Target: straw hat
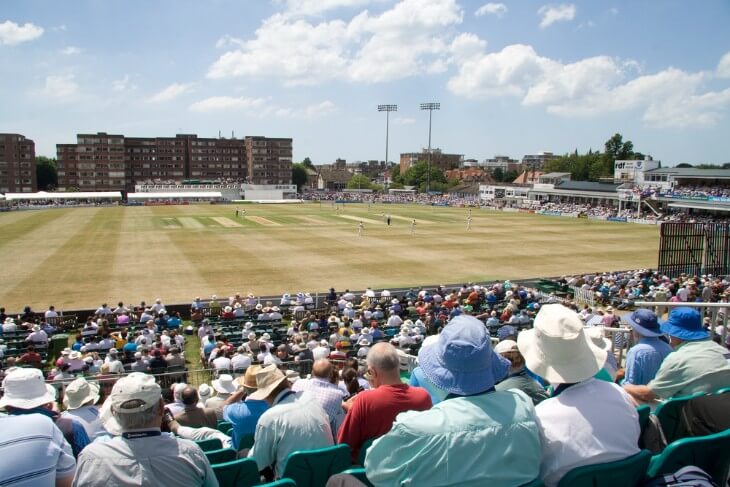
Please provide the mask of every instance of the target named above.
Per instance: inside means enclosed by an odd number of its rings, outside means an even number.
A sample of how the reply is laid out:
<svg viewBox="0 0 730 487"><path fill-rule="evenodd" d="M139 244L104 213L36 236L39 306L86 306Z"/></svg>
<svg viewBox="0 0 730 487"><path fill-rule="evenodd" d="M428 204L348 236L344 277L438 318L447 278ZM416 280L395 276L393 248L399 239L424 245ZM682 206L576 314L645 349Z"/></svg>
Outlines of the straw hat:
<svg viewBox="0 0 730 487"><path fill-rule="evenodd" d="M525 359L528 369L551 383L577 383L592 377L601 369L607 358L607 351L595 345L591 338L585 333L582 321L575 312L560 304L550 304L544 306L536 316L533 329L521 332L518 337L518 347Z"/></svg>
<svg viewBox="0 0 730 487"><path fill-rule="evenodd" d="M243 377L238 377L236 381L238 385L243 386L249 389L257 389L256 374L261 369L261 365L252 365L247 368L245 373Z"/></svg>
<svg viewBox="0 0 730 487"><path fill-rule="evenodd" d="M287 378L285 374L273 364L260 369L256 373L257 391L249 395L249 398L256 400L264 400L283 382L287 380Z"/></svg>
<svg viewBox="0 0 730 487"><path fill-rule="evenodd" d="M94 383L90 383L84 378L78 378L70 383L66 388L63 402L68 410L72 410L77 409L88 403L94 404L99 398L99 385Z"/></svg>

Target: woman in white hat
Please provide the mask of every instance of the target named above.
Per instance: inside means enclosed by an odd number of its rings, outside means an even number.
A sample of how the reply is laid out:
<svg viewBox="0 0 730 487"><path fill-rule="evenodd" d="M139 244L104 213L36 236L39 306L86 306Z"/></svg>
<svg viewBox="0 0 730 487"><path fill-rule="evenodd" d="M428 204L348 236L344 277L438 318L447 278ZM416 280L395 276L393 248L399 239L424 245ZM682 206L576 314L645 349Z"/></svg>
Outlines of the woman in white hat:
<svg viewBox="0 0 730 487"><path fill-rule="evenodd" d="M93 440L95 437L106 434L106 431L101 420L99 408L95 405L99 399L99 385L95 383L90 383L84 378L78 378L67 385L65 391L63 402L67 410L62 413L62 417L74 418L82 424L89 438Z"/></svg>
<svg viewBox="0 0 730 487"><path fill-rule="evenodd" d="M547 487L554 487L567 472L579 466L610 462L626 458L639 452L638 443L640 429L635 405L627 393L616 384L593 378L607 361L607 350L596 345L584 331L583 323L578 314L560 304L550 304L542 307L535 319L534 328L520 333L517 342L520 351L524 357L527 368L550 383L554 389L553 396L536 406L542 437L542 450L541 476Z"/></svg>

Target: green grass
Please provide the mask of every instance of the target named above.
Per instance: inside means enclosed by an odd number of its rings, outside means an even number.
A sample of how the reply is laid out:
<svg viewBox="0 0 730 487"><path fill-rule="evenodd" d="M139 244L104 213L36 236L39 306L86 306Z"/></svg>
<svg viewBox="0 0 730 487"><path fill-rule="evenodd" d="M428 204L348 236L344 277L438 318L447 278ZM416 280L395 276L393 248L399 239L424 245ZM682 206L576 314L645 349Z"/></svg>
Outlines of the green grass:
<svg viewBox="0 0 730 487"><path fill-rule="evenodd" d="M227 296L237 292L261 295L303 291L324 292L331 286L341 289L383 288L506 278L510 279L657 266L658 227L473 209L472 231L466 232L466 209L404 205L373 205L368 213L367 205L348 205L338 212L329 204L307 203L291 205L200 205L144 207L76 208L0 213L0 267L3 277L0 283L0 305L15 311L27 304L41 310L53 303L59 309L96 307L103 302L135 303L160 297L167 303L188 302L196 296ZM357 237L358 220L364 219L365 236ZM390 228L382 220L384 211L393 215ZM410 236L411 218L417 219L416 235ZM246 218L234 216L236 208L246 208Z"/></svg>

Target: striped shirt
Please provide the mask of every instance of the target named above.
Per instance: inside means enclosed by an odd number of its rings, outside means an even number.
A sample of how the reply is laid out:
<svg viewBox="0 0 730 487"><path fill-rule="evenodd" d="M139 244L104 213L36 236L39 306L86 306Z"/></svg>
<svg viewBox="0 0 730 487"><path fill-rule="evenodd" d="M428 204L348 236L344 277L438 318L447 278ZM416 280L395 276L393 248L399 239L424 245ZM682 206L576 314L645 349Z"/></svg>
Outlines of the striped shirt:
<svg viewBox="0 0 730 487"><path fill-rule="evenodd" d="M51 419L41 414L31 414L18 416L0 416L0 459L0 485L10 487L34 487L55 486L56 480L74 476L76 465L70 445L66 441L61 431L56 427Z"/></svg>

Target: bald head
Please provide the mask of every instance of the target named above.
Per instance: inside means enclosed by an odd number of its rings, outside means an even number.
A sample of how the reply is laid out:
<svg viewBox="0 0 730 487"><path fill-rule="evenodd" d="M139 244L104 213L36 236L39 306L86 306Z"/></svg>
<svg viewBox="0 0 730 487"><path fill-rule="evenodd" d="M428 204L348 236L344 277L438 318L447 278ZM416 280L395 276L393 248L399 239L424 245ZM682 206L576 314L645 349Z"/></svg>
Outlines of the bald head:
<svg viewBox="0 0 730 487"><path fill-rule="evenodd" d="M399 373L400 363L398 353L395 347L389 343L385 342L381 342L372 346L367 355L367 362L370 367L385 372L391 372L395 371Z"/></svg>
<svg viewBox="0 0 730 487"><path fill-rule="evenodd" d="M184 388L181 394L181 399L183 404L187 406L193 405L197 404L199 396L197 390L194 388L189 386Z"/></svg>
<svg viewBox="0 0 730 487"><path fill-rule="evenodd" d="M312 370L312 376L325 380L331 380L333 373L333 366L331 362L327 359L320 359L314 362Z"/></svg>

